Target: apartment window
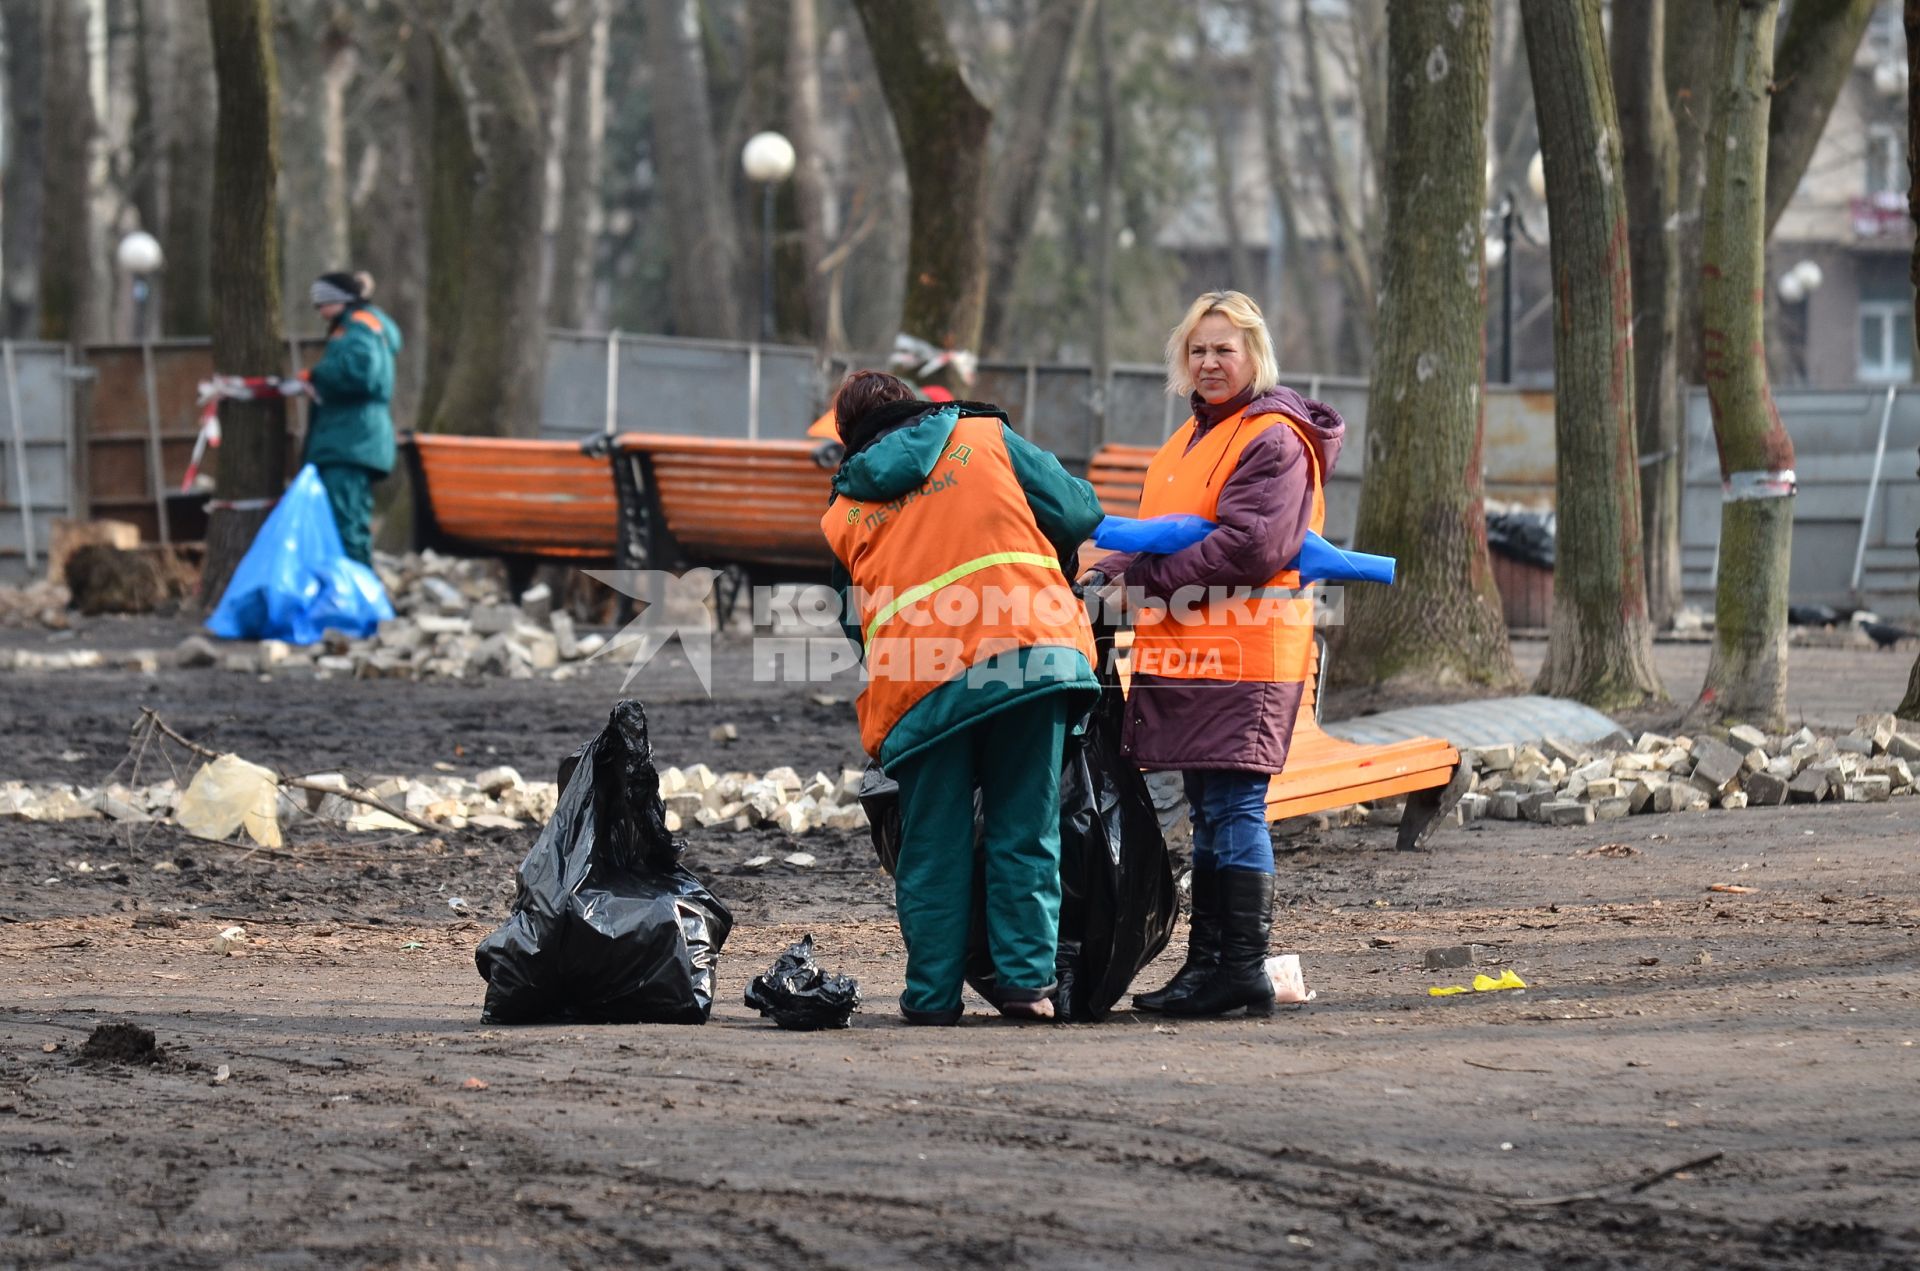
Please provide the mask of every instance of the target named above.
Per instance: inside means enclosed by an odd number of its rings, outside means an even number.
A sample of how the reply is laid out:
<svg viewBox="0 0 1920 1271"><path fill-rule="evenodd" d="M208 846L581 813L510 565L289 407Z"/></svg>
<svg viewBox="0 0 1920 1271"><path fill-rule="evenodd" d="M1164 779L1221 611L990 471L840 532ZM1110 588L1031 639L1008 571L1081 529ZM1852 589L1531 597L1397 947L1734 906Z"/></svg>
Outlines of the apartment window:
<svg viewBox="0 0 1920 1271"><path fill-rule="evenodd" d="M1905 194L1909 184L1906 160L1906 142L1903 128L1886 123L1873 123L1868 126L1866 144L1866 194L1871 195L1885 193Z"/></svg>
<svg viewBox="0 0 1920 1271"><path fill-rule="evenodd" d="M1859 323L1860 341L1857 379L1865 383L1889 383L1910 381L1913 377L1914 331L1912 305L1910 301L1884 300L1866 300L1861 303Z"/></svg>

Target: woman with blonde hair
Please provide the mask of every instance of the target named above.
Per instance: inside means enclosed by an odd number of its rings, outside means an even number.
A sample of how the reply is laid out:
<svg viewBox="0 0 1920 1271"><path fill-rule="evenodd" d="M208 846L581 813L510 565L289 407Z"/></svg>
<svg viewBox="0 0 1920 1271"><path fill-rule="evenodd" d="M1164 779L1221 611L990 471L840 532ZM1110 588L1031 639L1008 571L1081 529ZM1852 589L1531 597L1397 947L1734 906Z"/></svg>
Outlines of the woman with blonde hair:
<svg viewBox="0 0 1920 1271"><path fill-rule="evenodd" d="M1324 524L1324 486L1340 450L1345 426L1335 410L1281 386L1272 340L1257 303L1237 291L1213 291L1194 301L1167 344L1168 390L1188 397L1192 414L1156 454L1144 482L1140 516L1193 513L1217 524L1204 539L1172 554L1110 557L1097 567L1109 577L1121 576L1129 596L1163 603L1136 617L1133 671L1122 747L1142 768L1182 771L1193 825L1192 920L1186 961L1167 987L1135 997L1136 1007L1185 1015L1215 1015L1244 1007L1251 1015L1270 1012L1274 995L1264 967L1271 934L1274 862L1265 813L1269 778L1283 769L1311 655L1312 617L1292 563L1308 531Z"/></svg>

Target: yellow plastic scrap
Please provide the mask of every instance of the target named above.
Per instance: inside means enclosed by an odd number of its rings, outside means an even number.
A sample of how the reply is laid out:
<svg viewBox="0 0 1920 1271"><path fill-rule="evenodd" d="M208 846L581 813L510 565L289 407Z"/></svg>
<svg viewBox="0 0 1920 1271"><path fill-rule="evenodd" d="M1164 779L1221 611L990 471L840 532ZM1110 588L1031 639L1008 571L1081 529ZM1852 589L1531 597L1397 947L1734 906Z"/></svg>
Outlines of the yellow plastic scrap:
<svg viewBox="0 0 1920 1271"><path fill-rule="evenodd" d="M1523 989L1528 986L1512 969L1504 969L1498 978L1482 974L1476 975L1471 988L1455 985L1428 988L1429 996L1444 997L1470 992L1487 992L1511 989Z"/></svg>

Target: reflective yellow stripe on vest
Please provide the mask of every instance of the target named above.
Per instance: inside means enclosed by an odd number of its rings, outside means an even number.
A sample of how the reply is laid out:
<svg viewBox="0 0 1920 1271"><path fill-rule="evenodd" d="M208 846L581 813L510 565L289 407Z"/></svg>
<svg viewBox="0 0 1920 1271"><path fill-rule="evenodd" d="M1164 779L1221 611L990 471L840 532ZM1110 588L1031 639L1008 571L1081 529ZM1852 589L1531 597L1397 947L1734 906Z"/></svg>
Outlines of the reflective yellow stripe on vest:
<svg viewBox="0 0 1920 1271"><path fill-rule="evenodd" d="M1030 552L1009 551L984 555L957 565L931 580L909 588L880 609L868 625L864 634L865 643L871 645L878 629L902 610L932 595L941 589L971 574L1000 565L1022 564L1057 570L1060 564L1056 557Z"/></svg>

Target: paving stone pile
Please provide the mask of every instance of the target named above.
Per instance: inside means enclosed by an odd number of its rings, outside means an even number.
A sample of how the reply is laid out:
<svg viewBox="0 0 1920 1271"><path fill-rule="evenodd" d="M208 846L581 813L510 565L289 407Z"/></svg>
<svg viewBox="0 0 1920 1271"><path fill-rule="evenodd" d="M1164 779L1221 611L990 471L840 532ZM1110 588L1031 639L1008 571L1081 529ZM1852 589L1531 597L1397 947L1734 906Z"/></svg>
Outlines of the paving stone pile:
<svg viewBox="0 0 1920 1271"><path fill-rule="evenodd" d="M447 829L513 829L546 823L556 806L559 788L551 782L527 782L511 767L497 765L467 778L446 771L420 777L389 777L352 787L340 773L317 773L301 778L307 788L281 788L276 819L288 827L317 819L354 832L413 832L420 828L389 813L343 796L352 790L423 821ZM795 837L815 829L862 830L868 821L856 797L862 773L847 768L836 778L817 772L805 779L789 766L761 774L738 772L715 773L704 764L661 770L661 792L671 832L697 827L728 832L773 828ZM0 782L0 820L43 822L102 819L131 824L172 821L184 791L173 779L142 785L112 784L96 787L64 783Z"/></svg>

